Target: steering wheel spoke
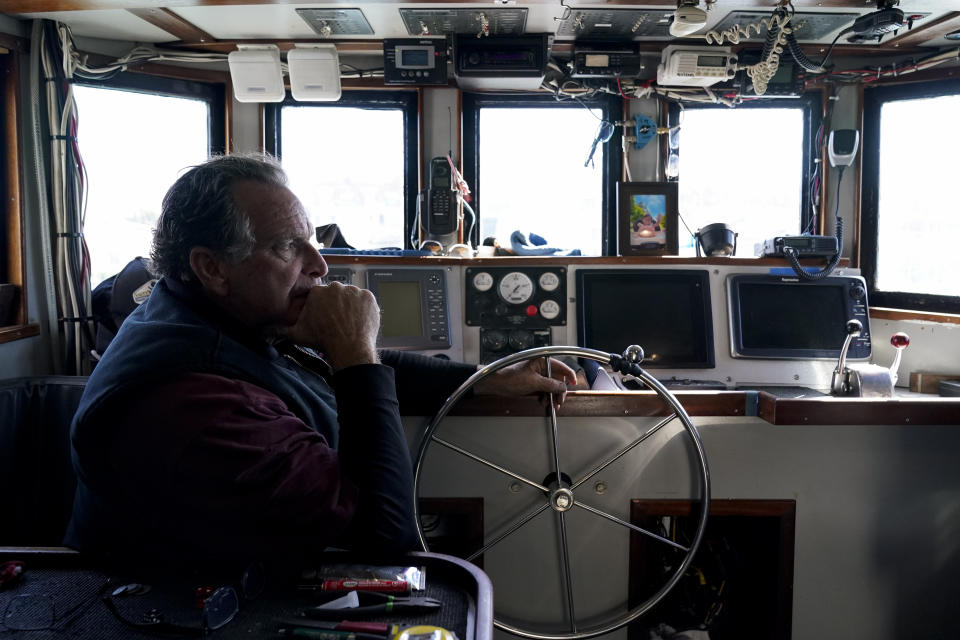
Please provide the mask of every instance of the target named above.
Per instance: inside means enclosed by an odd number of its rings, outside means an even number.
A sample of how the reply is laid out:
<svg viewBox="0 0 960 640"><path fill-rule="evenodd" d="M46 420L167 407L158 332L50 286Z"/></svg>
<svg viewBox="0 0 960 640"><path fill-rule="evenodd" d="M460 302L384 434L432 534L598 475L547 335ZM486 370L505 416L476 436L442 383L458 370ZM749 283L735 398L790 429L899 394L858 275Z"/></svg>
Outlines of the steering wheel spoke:
<svg viewBox="0 0 960 640"><path fill-rule="evenodd" d="M591 513L623 526L631 530L654 539L688 553L689 548L675 542L615 516L590 506L582 502L575 502L576 506Z"/></svg>
<svg viewBox="0 0 960 640"><path fill-rule="evenodd" d="M466 560L471 561L481 555L513 533L520 529L524 525L548 508L550 504L543 504L537 509L529 513L511 525L489 542L479 549L465 558Z"/></svg>
<svg viewBox="0 0 960 640"><path fill-rule="evenodd" d="M477 462L502 473L539 490L544 493L550 492L546 487L485 459L462 448L454 444L444 440L434 435L431 440Z"/></svg>
<svg viewBox="0 0 960 640"><path fill-rule="evenodd" d="M577 488L592 477L618 460L634 448L652 436L667 424L676 418L676 414L672 413L668 416L659 422L653 427L631 443L620 450L588 472L579 480L572 484L571 489Z"/></svg>

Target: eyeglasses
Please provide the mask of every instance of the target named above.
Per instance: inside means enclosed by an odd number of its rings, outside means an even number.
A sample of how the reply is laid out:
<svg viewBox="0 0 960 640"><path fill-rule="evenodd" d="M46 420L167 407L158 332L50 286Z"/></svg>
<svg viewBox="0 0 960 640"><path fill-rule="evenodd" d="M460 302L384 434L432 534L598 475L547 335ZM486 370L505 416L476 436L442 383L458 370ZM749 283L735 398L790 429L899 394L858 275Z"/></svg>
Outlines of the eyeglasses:
<svg viewBox="0 0 960 640"><path fill-rule="evenodd" d="M126 625L137 629L161 632L168 632L194 636L203 636L228 624L235 616L239 610L239 598L235 588L225 585L215 590L203 600L199 623L195 626L167 621L164 611L157 609L152 609L143 614L140 620L132 620L126 617L119 611L114 598L124 595L123 587L116 589L111 593L102 597L102 601L115 617Z"/></svg>

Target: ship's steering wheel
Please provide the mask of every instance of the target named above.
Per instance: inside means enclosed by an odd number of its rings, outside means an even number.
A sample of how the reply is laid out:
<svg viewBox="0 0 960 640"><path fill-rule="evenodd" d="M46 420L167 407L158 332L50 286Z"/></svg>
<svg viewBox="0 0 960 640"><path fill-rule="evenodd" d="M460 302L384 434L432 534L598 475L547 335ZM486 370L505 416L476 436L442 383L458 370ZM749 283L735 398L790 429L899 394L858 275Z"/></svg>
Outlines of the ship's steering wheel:
<svg viewBox="0 0 960 640"><path fill-rule="evenodd" d="M545 512L553 512L563 590L559 609L561 620L528 625L501 617L495 601L494 623L497 628L518 636L540 640L578 640L614 631L642 615L663 599L684 575L693 560L705 531L710 499L710 477L704 450L695 426L678 400L658 381L639 366L644 354L638 346L629 346L622 356L585 348L566 346L550 346L531 349L507 356L480 369L460 386L448 399L425 429L419 447L415 468L417 526L422 548L430 551L421 516L420 498L427 454L438 445L493 471L512 479L511 490L519 490L524 484L538 494L532 507L510 516L505 524L483 534L482 544L466 558L472 560L486 553ZM489 459L453 442L439 434L441 424L454 406L481 380L512 364L537 358L545 358L549 373L550 357L570 356L594 360L615 370L638 378L666 404L666 416L655 421L653 425L585 470L567 468L575 477L568 475L560 455L560 430L552 401L548 416L551 465L544 480L539 482ZM625 457L646 441L654 442L654 436L675 419L682 424L690 470L691 510L700 510L693 534L682 543L641 527L624 518L589 504L590 494L584 483ZM568 519L574 509L615 524L654 540L682 560L671 562L664 584L640 604L630 606L625 596L624 604L599 620L577 621L570 550L589 548L595 541L570 540ZM457 469L466 475L474 465L460 464ZM647 463L658 453L647 451ZM495 592L498 588L496 577L492 576Z"/></svg>

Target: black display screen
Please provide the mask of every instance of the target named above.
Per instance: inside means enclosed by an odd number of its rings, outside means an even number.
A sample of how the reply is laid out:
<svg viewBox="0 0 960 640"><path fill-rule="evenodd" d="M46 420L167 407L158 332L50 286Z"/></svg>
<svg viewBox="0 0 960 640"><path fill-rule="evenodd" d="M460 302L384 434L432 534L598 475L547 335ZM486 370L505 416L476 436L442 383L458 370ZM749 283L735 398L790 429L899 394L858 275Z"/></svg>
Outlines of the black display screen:
<svg viewBox="0 0 960 640"><path fill-rule="evenodd" d="M787 350L806 349L823 350L840 349L846 336L845 326L848 319L845 303L845 291L843 287L794 284L784 284L742 283L739 288L740 332L743 347L750 349L778 349Z"/></svg>
<svg viewBox="0 0 960 640"><path fill-rule="evenodd" d="M408 48L400 50L400 67L418 67L420 68L427 67L429 62L429 57L427 49L423 48Z"/></svg>
<svg viewBox="0 0 960 640"><path fill-rule="evenodd" d="M422 337L423 333L421 309L421 290L419 281L384 281L379 284L377 299L381 309L381 331L384 338Z"/></svg>
<svg viewBox="0 0 960 640"><path fill-rule="evenodd" d="M715 364L709 282L707 270L672 270L638 269L634 270L578 270L577 275L578 339L580 346L620 354L631 344L639 344L645 352L644 367L695 368L713 368Z"/></svg>
<svg viewBox="0 0 960 640"><path fill-rule="evenodd" d="M733 275L728 282L732 348L735 357L793 359L832 359L838 357L846 336L846 323L852 319L860 320L862 327L861 335L852 342L848 358L868 358L871 351L868 309L865 285L861 279L853 276L836 276L805 282L789 275Z"/></svg>

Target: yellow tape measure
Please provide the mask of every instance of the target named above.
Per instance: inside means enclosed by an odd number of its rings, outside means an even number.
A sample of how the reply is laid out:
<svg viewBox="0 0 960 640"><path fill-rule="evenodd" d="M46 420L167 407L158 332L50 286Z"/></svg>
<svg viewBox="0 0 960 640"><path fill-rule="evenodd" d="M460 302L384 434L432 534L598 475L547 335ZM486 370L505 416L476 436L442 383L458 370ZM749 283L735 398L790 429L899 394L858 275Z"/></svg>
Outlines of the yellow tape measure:
<svg viewBox="0 0 960 640"><path fill-rule="evenodd" d="M456 634L444 628L430 625L417 625L402 629L400 632L393 636L393 640L458 640Z"/></svg>

